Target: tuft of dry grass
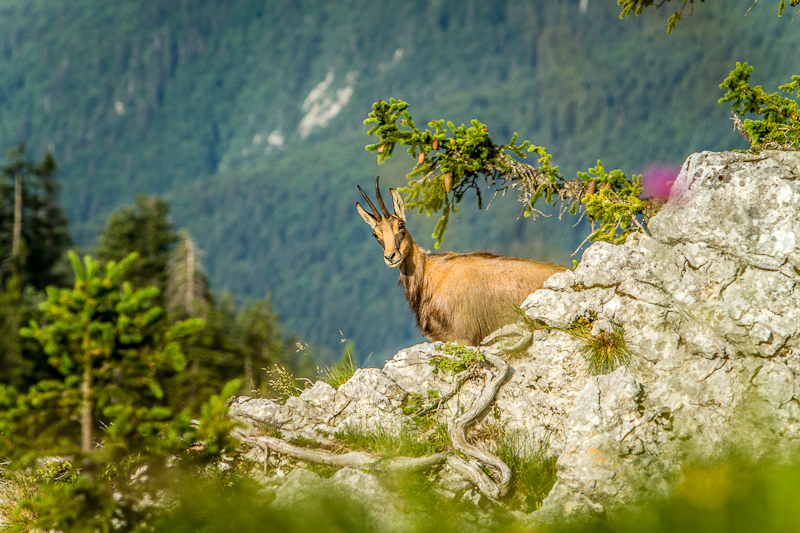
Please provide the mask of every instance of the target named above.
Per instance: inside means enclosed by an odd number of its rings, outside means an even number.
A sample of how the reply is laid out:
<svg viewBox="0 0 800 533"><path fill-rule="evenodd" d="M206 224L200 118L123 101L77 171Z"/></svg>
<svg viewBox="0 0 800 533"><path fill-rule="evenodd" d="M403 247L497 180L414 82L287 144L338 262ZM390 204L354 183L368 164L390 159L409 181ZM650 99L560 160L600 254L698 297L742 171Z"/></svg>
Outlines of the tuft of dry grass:
<svg viewBox="0 0 800 533"><path fill-rule="evenodd" d="M298 396L312 385L310 380L303 378L296 378L290 370L283 366L275 364L273 370L266 370L269 374L268 384L272 394L276 396L275 400L282 403L291 396Z"/></svg>
<svg viewBox="0 0 800 533"><path fill-rule="evenodd" d="M22 501L32 499L40 493L39 485L40 481L32 474L7 468L8 463L0 464L0 530L12 527L17 531L24 532L31 532L37 517L29 510L17 511L18 504Z"/></svg>
<svg viewBox="0 0 800 533"><path fill-rule="evenodd" d="M610 373L620 366L630 367L633 361L633 355L624 337L624 329L621 324L612 321L612 331L602 331L592 336L588 326L573 327L569 332L583 341L583 345L580 350L586 361L588 374L595 376Z"/></svg>

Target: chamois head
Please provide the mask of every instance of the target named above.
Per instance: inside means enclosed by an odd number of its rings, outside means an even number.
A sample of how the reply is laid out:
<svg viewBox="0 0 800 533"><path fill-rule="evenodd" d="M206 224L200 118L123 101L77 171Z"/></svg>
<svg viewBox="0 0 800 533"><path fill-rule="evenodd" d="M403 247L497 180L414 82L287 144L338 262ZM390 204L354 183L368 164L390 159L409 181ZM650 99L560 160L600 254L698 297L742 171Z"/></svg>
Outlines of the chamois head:
<svg viewBox="0 0 800 533"><path fill-rule="evenodd" d="M376 180L376 196L383 215L378 211L360 186L357 187L374 213L369 213L358 203L356 204L357 210L362 218L373 230L373 235L383 248L384 261L388 267L395 268L400 267L405 258L409 256L412 252L414 244L413 240L405 228L404 201L396 190L390 189L395 215L390 215L382 199L379 189L379 176Z"/></svg>

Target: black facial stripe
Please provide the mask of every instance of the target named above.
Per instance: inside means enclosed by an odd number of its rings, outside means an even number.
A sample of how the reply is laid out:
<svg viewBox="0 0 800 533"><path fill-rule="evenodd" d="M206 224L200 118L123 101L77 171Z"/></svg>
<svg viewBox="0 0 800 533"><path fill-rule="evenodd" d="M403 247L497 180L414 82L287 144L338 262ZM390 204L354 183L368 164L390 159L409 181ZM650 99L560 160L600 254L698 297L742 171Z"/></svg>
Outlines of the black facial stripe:
<svg viewBox="0 0 800 533"><path fill-rule="evenodd" d="M399 232L395 234L395 247L398 251L399 250L401 242L402 242L403 238L402 232Z"/></svg>

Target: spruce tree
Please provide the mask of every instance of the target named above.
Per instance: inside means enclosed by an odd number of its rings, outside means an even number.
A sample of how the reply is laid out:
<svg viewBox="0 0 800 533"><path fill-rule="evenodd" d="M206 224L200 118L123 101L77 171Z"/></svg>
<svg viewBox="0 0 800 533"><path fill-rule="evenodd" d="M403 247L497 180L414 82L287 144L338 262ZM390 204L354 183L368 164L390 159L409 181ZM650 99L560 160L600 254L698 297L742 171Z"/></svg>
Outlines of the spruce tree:
<svg viewBox="0 0 800 533"><path fill-rule="evenodd" d="M71 289L48 288L48 300L42 304L44 323L34 322L20 332L23 336L35 339L43 346L51 364L63 374L67 385L80 386L80 450L85 454L90 453L95 445L93 435L99 420L118 410L120 405L141 404L144 397L155 408L163 396L163 391L155 378L156 368L184 369L185 360L175 339L189 334L202 327L202 321L194 320L177 323L171 327L167 326L165 313L152 302L159 293L156 287L135 290L123 277L138 257L133 252L119 263L112 261L103 266L89 256L81 263L75 253L69 252L77 280Z"/></svg>
<svg viewBox="0 0 800 533"><path fill-rule="evenodd" d="M169 206L157 196L139 195L136 200L135 205L122 207L113 212L107 221L104 231L99 237L95 255L101 261L121 261L131 252L136 252L140 258L131 268L127 278L135 288L154 286L164 293L167 283L167 266L172 248L180 240L168 219Z"/></svg>
<svg viewBox="0 0 800 533"><path fill-rule="evenodd" d="M27 159L25 147L21 145L8 151L0 168L0 383L24 388L38 381L55 375L38 344L18 337L17 331L22 325L39 316L37 305L44 297L41 291L48 285L63 285L69 280L69 274L64 267L65 250L71 243L66 218L58 205L59 187L55 180L55 162L49 153L38 161Z"/></svg>

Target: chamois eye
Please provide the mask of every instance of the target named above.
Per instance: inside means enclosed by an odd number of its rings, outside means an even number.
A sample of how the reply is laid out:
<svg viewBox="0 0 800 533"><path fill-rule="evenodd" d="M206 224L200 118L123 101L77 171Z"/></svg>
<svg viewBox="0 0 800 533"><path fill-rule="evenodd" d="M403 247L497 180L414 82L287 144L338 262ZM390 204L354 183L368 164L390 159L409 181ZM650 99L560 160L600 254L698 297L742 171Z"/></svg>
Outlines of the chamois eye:
<svg viewBox="0 0 800 533"><path fill-rule="evenodd" d="M405 228L405 224L403 222L399 222L398 225L398 230L403 230Z"/></svg>
<svg viewBox="0 0 800 533"><path fill-rule="evenodd" d="M373 237L376 239L379 239L379 237L377 233L373 233Z"/></svg>

